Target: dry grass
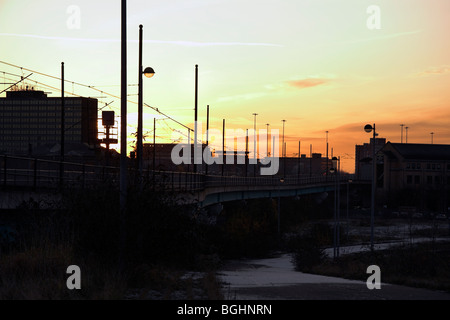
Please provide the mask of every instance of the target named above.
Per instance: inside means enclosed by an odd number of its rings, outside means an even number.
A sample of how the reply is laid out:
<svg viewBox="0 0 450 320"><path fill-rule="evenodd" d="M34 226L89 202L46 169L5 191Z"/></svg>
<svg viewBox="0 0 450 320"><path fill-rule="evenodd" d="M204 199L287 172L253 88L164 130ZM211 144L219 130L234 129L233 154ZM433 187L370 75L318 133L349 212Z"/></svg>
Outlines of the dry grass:
<svg viewBox="0 0 450 320"><path fill-rule="evenodd" d="M312 273L365 281L367 278L366 270L369 265L376 265L380 266L382 274L382 282L389 283L450 292L450 243L428 243L381 251L374 254L367 252L347 255L340 257L338 261L327 260L312 267Z"/></svg>

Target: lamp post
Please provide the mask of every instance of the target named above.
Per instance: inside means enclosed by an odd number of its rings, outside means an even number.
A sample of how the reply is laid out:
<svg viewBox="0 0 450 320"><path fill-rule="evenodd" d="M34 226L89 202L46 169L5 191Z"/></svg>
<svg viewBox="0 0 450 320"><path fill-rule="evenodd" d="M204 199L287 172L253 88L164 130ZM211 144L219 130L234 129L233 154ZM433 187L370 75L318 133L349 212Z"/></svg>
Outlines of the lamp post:
<svg viewBox="0 0 450 320"><path fill-rule="evenodd" d="M401 126L401 143L403 143L403 129L405 125L403 124L399 125Z"/></svg>
<svg viewBox="0 0 450 320"><path fill-rule="evenodd" d="M266 124L267 128L267 154L266 154L268 158L270 156L269 145L270 140L269 139L269 128L270 124L268 123Z"/></svg>
<svg viewBox="0 0 450 320"><path fill-rule="evenodd" d="M120 180L120 228L119 251L119 269L124 271L125 265L126 235L126 216L127 194L127 4L126 0L122 0L121 3L121 131Z"/></svg>
<svg viewBox="0 0 450 320"><path fill-rule="evenodd" d="M277 230L278 228L278 235L280 235L280 223L281 205L281 199L280 195L281 191L281 186L285 181L284 177L283 177L281 178L280 179L280 183L278 193L278 220L277 218L278 225Z"/></svg>
<svg viewBox="0 0 450 320"><path fill-rule="evenodd" d="M364 127L365 132L369 133L373 132L373 138L372 145L373 143L372 156L372 161L373 165L372 174L372 184L371 205L371 250L373 253L374 249L374 225L375 203L376 181L376 147L375 149L376 143L376 136L377 136L375 124L372 125L368 124Z"/></svg>
<svg viewBox="0 0 450 320"><path fill-rule="evenodd" d="M326 181L328 181L329 161L329 148L328 137L329 131L326 131Z"/></svg>
<svg viewBox="0 0 450 320"><path fill-rule="evenodd" d="M195 113L195 117L194 122L195 120L194 127L194 151L193 158L194 156L193 167L193 172L197 174L197 159L196 157L197 153L198 133L198 73L199 69L198 65L195 65Z"/></svg>
<svg viewBox="0 0 450 320"><path fill-rule="evenodd" d="M406 141L406 145L408 142L408 131L409 127L407 126L405 127Z"/></svg>
<svg viewBox="0 0 450 320"><path fill-rule="evenodd" d="M257 157L257 141L256 132L257 128L256 119L258 115L257 113L253 113L254 119L254 161L255 159L254 168L254 175L256 178Z"/></svg>
<svg viewBox="0 0 450 320"><path fill-rule="evenodd" d="M282 120L283 124L283 141L282 150L283 164L283 168L284 176L286 176L286 154L285 137L285 124L287 120Z"/></svg>
<svg viewBox="0 0 450 320"><path fill-rule="evenodd" d="M434 142L433 140L434 132L432 132L430 133L431 137L431 144L435 143Z"/></svg>
<svg viewBox="0 0 450 320"><path fill-rule="evenodd" d="M350 179L347 182L347 202L346 219L347 221L346 236L348 242L349 228L349 211L350 201L349 197L350 187L350 183L354 182Z"/></svg>
<svg viewBox="0 0 450 320"><path fill-rule="evenodd" d="M333 239L333 258L336 259L339 255L338 246L338 242L337 221L337 209L338 203L337 199L338 195L337 185L338 185L337 177L338 165L338 161L337 157L333 157L332 160L332 166L329 170L331 174L334 174L335 178L335 185L334 192L335 190L334 205L334 218Z"/></svg>
<svg viewBox="0 0 450 320"><path fill-rule="evenodd" d="M154 76L155 72L153 69L148 67L144 70L142 61L143 59L143 25L139 25L139 64L138 68L139 72L138 85L138 121L137 144L137 151L138 173L139 177L138 178L139 187L142 191L143 164L143 87L142 83L144 74L148 79Z"/></svg>

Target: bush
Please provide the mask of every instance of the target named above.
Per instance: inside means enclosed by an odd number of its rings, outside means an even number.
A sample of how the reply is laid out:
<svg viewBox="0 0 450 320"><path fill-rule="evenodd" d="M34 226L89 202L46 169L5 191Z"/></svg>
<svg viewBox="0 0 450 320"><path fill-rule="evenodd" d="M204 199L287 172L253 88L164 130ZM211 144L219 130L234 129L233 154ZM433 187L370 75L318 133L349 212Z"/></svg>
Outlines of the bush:
<svg viewBox="0 0 450 320"><path fill-rule="evenodd" d="M313 267L321 263L325 257L324 248L332 243L333 235L333 228L327 223L315 223L310 226L304 233L295 235L288 240L287 246L293 254L293 261L297 271L303 271L307 272L311 271Z"/></svg>

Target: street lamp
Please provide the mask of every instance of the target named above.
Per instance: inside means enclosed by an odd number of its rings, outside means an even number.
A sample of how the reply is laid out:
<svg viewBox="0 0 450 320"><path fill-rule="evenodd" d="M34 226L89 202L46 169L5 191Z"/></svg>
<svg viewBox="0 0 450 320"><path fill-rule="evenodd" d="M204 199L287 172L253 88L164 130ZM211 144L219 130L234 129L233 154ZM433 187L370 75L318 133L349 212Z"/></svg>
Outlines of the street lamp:
<svg viewBox="0 0 450 320"><path fill-rule="evenodd" d="M257 113L253 113L254 119L254 158L255 162L254 167L254 176L256 176L257 158L257 141L256 132L257 128L256 119L258 115Z"/></svg>
<svg viewBox="0 0 450 320"><path fill-rule="evenodd" d="M281 206L281 202L280 191L281 185L285 182L285 178L283 177L279 179L280 183L278 190L278 233L280 236L280 222Z"/></svg>
<svg viewBox="0 0 450 320"><path fill-rule="evenodd" d="M329 170L331 174L334 174L335 178L335 184L334 211L334 216L333 247L333 258L339 257L339 252L337 248L338 241L337 220L337 209L338 203L337 199L338 195L338 189L337 191L338 185L337 177L338 169L338 158L333 156L332 161L332 168Z"/></svg>
<svg viewBox="0 0 450 320"><path fill-rule="evenodd" d="M365 132L369 133L373 132L373 138L372 145L373 143L372 156L372 161L373 165L372 174L372 184L371 205L371 250L373 253L374 249L374 220L375 202L376 180L376 151L375 147L376 137L376 135L377 137L375 123L373 126L369 124L367 124L364 128Z"/></svg>
<svg viewBox="0 0 450 320"><path fill-rule="evenodd" d="M403 145L403 129L405 125L406 124L402 124L400 125L401 127L401 142Z"/></svg>
<svg viewBox="0 0 450 320"><path fill-rule="evenodd" d="M286 153L285 136L285 124L287 120L282 120L283 124L283 141L282 150L283 164L283 168L284 176L286 176Z"/></svg>
<svg viewBox="0 0 450 320"><path fill-rule="evenodd" d="M406 141L406 145L408 142L408 131L409 127L407 126L405 127Z"/></svg>
<svg viewBox="0 0 450 320"><path fill-rule="evenodd" d="M139 180L138 181L140 190L142 188L143 166L143 85L142 87L143 77L141 76L145 75L148 79L154 76L155 72L152 68L148 67L144 70L142 65L143 47L143 25L139 25L139 64L138 68L139 72L138 87L138 122L137 145L137 156Z"/></svg>

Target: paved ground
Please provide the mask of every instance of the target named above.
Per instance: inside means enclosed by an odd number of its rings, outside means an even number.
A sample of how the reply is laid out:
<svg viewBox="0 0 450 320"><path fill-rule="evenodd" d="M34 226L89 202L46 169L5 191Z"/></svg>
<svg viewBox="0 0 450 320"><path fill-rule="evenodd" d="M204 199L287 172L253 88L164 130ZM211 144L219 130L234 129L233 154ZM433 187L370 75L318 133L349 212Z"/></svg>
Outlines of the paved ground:
<svg viewBox="0 0 450 320"><path fill-rule="evenodd" d="M224 283L223 292L225 299L230 300L450 300L450 294L442 292L381 283L381 290L369 290L365 282L331 277L307 274L295 271L289 255L282 255L272 259L236 261L231 261L219 272L219 276Z"/></svg>

